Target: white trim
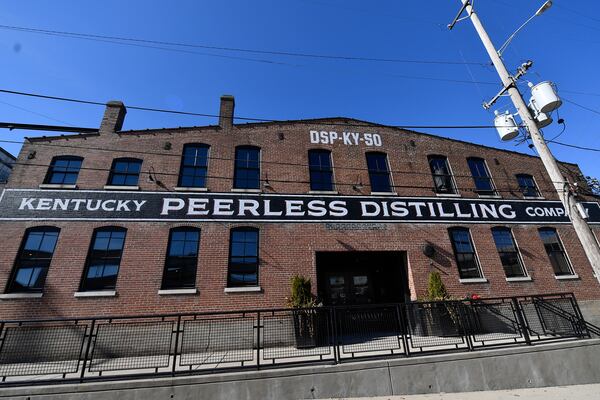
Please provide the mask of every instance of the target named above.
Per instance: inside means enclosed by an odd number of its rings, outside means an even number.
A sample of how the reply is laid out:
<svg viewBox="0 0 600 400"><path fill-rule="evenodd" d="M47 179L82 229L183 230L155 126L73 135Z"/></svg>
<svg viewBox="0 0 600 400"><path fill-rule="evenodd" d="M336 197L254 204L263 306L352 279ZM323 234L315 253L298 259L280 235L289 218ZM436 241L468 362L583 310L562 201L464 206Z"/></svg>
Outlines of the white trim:
<svg viewBox="0 0 600 400"><path fill-rule="evenodd" d="M505 278L507 282L521 282L532 281L532 278L529 276L526 276L522 277L507 277Z"/></svg>
<svg viewBox="0 0 600 400"><path fill-rule="evenodd" d="M173 191L182 192L206 192L208 191L207 187L180 187L179 186L172 188L175 190Z"/></svg>
<svg viewBox="0 0 600 400"><path fill-rule="evenodd" d="M76 184L40 184L39 187L41 189L76 189L78 188Z"/></svg>
<svg viewBox="0 0 600 400"><path fill-rule="evenodd" d="M110 291L90 291L76 292L74 293L74 297L112 297L116 296L116 292L117 291L114 290Z"/></svg>
<svg viewBox="0 0 600 400"><path fill-rule="evenodd" d="M579 279L579 276L575 273L571 274L573 275L562 275L556 276L555 274L555 279L558 280L575 280Z"/></svg>
<svg viewBox="0 0 600 400"><path fill-rule="evenodd" d="M254 293L258 292L262 292L262 288L259 286L249 286L245 287L241 286L243 287L228 287L224 288L224 293L247 293L254 292Z"/></svg>
<svg viewBox="0 0 600 400"><path fill-rule="evenodd" d="M310 194L326 194L335 195L339 194L339 192L335 190L328 191L312 190L311 190L307 193Z"/></svg>
<svg viewBox="0 0 600 400"><path fill-rule="evenodd" d="M480 278L471 278L459 279L459 282L462 283L488 283L488 280L484 277Z"/></svg>
<svg viewBox="0 0 600 400"><path fill-rule="evenodd" d="M103 187L105 190L109 190L111 191L115 190L122 191L136 191L140 189L140 187L136 185L137 186L117 185L106 185Z"/></svg>
<svg viewBox="0 0 600 400"><path fill-rule="evenodd" d="M374 196L398 196L398 193L394 192L371 192L371 195Z"/></svg>
<svg viewBox="0 0 600 400"><path fill-rule="evenodd" d="M43 294L42 292L37 292L33 293L10 293L0 294L0 299L3 300L15 299L36 298L40 298L44 295Z"/></svg>
<svg viewBox="0 0 600 400"><path fill-rule="evenodd" d="M485 194L478 194L479 198L484 199L502 199L502 196L498 194L491 195ZM496 190L495 188L494 190Z"/></svg>
<svg viewBox="0 0 600 400"><path fill-rule="evenodd" d="M523 199L526 200L545 200L545 197L541 196L536 197L534 196L523 196Z"/></svg>
<svg viewBox="0 0 600 400"><path fill-rule="evenodd" d="M260 188L256 189L251 189L237 188L233 188L232 187L231 192L244 193L261 193L261 189Z"/></svg>
<svg viewBox="0 0 600 400"><path fill-rule="evenodd" d="M198 292L196 288L190 288L186 289L162 289L158 291L159 296L160 295L176 295L197 294L197 291Z"/></svg>
<svg viewBox="0 0 600 400"><path fill-rule="evenodd" d="M452 198L461 198L462 196L461 194L457 193L436 193L436 197L438 197L445 198L443 197Z"/></svg>

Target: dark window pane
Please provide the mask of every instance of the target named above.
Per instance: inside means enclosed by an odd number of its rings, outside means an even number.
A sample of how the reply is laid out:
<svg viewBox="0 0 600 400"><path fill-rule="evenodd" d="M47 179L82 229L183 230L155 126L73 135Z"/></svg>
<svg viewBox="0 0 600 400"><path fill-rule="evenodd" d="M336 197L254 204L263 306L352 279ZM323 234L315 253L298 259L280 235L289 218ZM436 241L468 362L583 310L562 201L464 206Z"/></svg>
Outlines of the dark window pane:
<svg viewBox="0 0 600 400"><path fill-rule="evenodd" d="M331 153L326 150L309 150L309 164L310 186L311 190L329 191L333 190L333 171L331 161Z"/></svg>
<svg viewBox="0 0 600 400"><path fill-rule="evenodd" d="M540 228L539 233L556 276L567 275L573 275L574 273L567 257L566 253L555 229L551 228Z"/></svg>
<svg viewBox="0 0 600 400"><path fill-rule="evenodd" d="M113 165L112 166L108 184L113 185L135 186L138 184L142 161L135 159L118 159L113 161Z"/></svg>
<svg viewBox="0 0 600 400"><path fill-rule="evenodd" d="M474 181L476 190L482 194L495 194L495 188L492 181L491 177L483 159L473 158L469 158L467 161Z"/></svg>
<svg viewBox="0 0 600 400"><path fill-rule="evenodd" d="M507 277L522 277L526 276L519 254L510 229L506 228L493 228L492 233L505 273Z"/></svg>
<svg viewBox="0 0 600 400"><path fill-rule="evenodd" d="M457 263L460 278L464 279L469 278L481 278L481 272L479 268L478 262L472 243L469 231L468 229L459 228L450 229L450 236Z"/></svg>
<svg viewBox="0 0 600 400"><path fill-rule="evenodd" d="M121 228L101 228L94 232L86 266L86 272L82 280L81 287L81 291L98 290L105 290L114 289L115 287L123 250L126 231Z"/></svg>
<svg viewBox="0 0 600 400"><path fill-rule="evenodd" d="M259 164L260 150L257 148L237 147L235 155L234 188L247 189L256 189L260 188L260 166Z"/></svg>
<svg viewBox="0 0 600 400"><path fill-rule="evenodd" d="M68 156L61 156L53 159L45 179L45 183L54 184L75 184L82 164L82 160L80 157Z"/></svg>
<svg viewBox="0 0 600 400"><path fill-rule="evenodd" d="M228 286L258 285L258 265L259 261L258 256L258 230L250 228L239 228L231 231L230 242L230 256L229 263Z"/></svg>
<svg viewBox="0 0 600 400"><path fill-rule="evenodd" d="M529 197L540 197L540 193L534 180L531 175L524 174L520 174L516 176L520 189L524 196Z"/></svg>
<svg viewBox="0 0 600 400"><path fill-rule="evenodd" d="M452 176L449 169L448 163L446 158L441 156L429 156L429 163L434 183L434 188L437 193L456 193L456 190Z"/></svg>
<svg viewBox="0 0 600 400"><path fill-rule="evenodd" d="M163 276L162 289L195 288L198 249L200 236L200 230L193 228L175 228L170 231L169 246Z"/></svg>
<svg viewBox="0 0 600 400"><path fill-rule="evenodd" d="M12 272L12 276L7 287L7 292L19 292L42 291L49 266L51 262L56 245L59 231L57 228L47 227L49 228L34 228L27 231L24 238Z"/></svg>
<svg viewBox="0 0 600 400"><path fill-rule="evenodd" d="M392 192L390 177L387 160L387 155L382 153L366 153L371 189L372 192Z"/></svg>
<svg viewBox="0 0 600 400"><path fill-rule="evenodd" d="M179 181L179 185L185 187L205 187L208 161L208 154L209 146L205 145L185 145L184 150Z"/></svg>

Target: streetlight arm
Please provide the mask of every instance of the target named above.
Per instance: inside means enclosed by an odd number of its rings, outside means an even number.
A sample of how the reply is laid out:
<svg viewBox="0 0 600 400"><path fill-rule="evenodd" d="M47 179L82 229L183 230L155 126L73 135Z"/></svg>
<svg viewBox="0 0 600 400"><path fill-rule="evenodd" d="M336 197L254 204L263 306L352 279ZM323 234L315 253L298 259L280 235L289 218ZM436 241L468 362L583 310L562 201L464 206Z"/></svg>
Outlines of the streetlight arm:
<svg viewBox="0 0 600 400"><path fill-rule="evenodd" d="M498 55L502 56L503 51L505 50L512 40L517 34L520 31L534 18L538 15L537 13L533 15L527 20L513 33L509 36L509 37L499 49L498 51Z"/></svg>

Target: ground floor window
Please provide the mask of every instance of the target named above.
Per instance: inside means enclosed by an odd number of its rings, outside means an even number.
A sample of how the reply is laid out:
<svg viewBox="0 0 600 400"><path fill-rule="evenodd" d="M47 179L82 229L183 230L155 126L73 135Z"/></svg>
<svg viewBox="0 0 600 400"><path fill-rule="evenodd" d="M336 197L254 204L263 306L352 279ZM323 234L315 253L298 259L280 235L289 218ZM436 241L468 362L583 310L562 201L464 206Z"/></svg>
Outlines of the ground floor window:
<svg viewBox="0 0 600 400"><path fill-rule="evenodd" d="M507 278L516 277L525 277L526 275L520 255L511 231L509 228L501 227L492 228L492 234Z"/></svg>
<svg viewBox="0 0 600 400"><path fill-rule="evenodd" d="M170 234L165 265L162 284L162 289L195 288L199 241L200 239L200 230L196 228L186 227L184 228L175 228L171 229Z"/></svg>
<svg viewBox="0 0 600 400"><path fill-rule="evenodd" d="M245 228L236 228L231 230L230 241L229 261L228 282L228 287L245 286L258 286L258 267L259 263L258 250L259 231L255 228Z"/></svg>
<svg viewBox="0 0 600 400"><path fill-rule="evenodd" d="M540 236L544 244L545 249L549 258L556 276L573 275L574 273L556 229L552 228L540 228L539 231Z"/></svg>
<svg viewBox="0 0 600 400"><path fill-rule="evenodd" d="M89 252L85 270L81 285L81 291L111 290L115 288L126 234L126 229L117 227L108 227L104 228L98 228L94 232Z"/></svg>
<svg viewBox="0 0 600 400"><path fill-rule="evenodd" d="M477 257L471 237L469 229L465 228L450 228L449 232L459 272L460 279L482 278L482 276Z"/></svg>

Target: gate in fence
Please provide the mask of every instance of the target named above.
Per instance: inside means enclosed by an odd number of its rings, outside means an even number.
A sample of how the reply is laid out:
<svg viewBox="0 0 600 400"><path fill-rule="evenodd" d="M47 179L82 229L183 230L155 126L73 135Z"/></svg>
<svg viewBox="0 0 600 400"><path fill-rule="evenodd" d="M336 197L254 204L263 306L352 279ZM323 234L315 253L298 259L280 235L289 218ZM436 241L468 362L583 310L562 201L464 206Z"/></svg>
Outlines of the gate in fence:
<svg viewBox="0 0 600 400"><path fill-rule="evenodd" d="M590 337L590 333L600 334L600 329L584 321L573 293L522 297L513 297L460 301L424 302L344 307L322 307L307 309L278 309L205 313L62 319L26 321L0 321L0 374L2 385L67 382L152 376L165 376L310 363L336 363L365 357L404 356L444 351L466 351L494 346L501 346Z"/></svg>

